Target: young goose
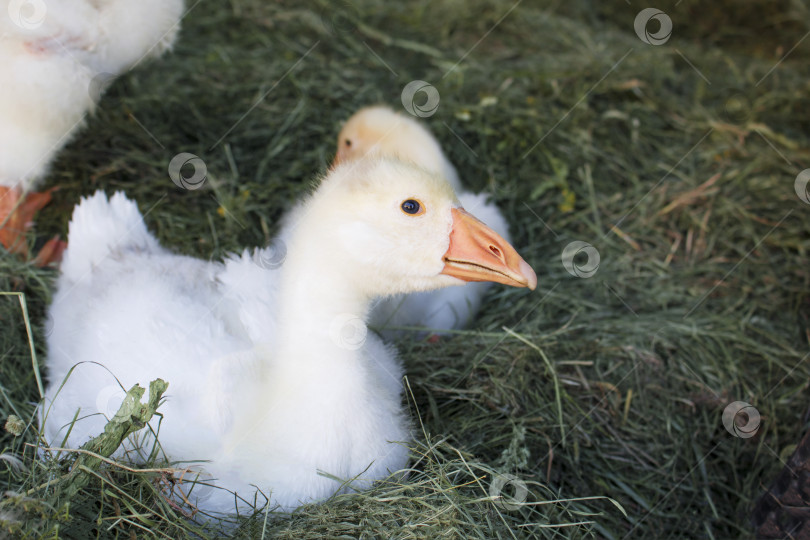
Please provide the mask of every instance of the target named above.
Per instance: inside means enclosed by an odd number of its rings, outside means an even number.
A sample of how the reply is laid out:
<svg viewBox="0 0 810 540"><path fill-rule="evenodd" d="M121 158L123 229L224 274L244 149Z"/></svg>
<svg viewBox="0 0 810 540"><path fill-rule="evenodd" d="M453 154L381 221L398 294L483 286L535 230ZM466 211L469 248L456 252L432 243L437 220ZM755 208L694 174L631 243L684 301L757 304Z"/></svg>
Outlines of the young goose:
<svg viewBox="0 0 810 540"><path fill-rule="evenodd" d="M397 113L392 109L383 105L363 107L348 119L343 126L337 139L336 163L355 160L372 155L390 156L415 163L427 170L441 175L448 181L457 193L463 190L457 171L444 154L439 143L426 127L412 118Z"/></svg>
<svg viewBox="0 0 810 540"><path fill-rule="evenodd" d="M46 173L56 154L83 125L88 114L93 112L104 88L114 76L124 73L143 60L159 55L173 45L183 8L183 0L64 0L48 3L41 1L0 2L0 166L0 228L9 223L15 230L6 230L6 238L0 238L9 250L24 251L24 242L20 239L28 222L14 228L14 211L26 203L25 196ZM41 197L35 202L40 205L47 201Z"/></svg>
<svg viewBox="0 0 810 540"><path fill-rule="evenodd" d="M412 118L397 113L385 106L372 106L361 109L346 122L338 136L335 162L353 161L371 156L383 155L408 160L427 170L441 175L455 190L462 205L485 222L502 237L510 241L507 222L498 208L485 194L476 194L463 189L456 170L443 153L438 142L427 128ZM465 328L479 308L490 283L479 283L463 288L457 288L393 297L380 303L373 311L371 324L381 329L384 335L391 337L398 333L388 328L408 326L423 326L439 333L443 330Z"/></svg>
<svg viewBox="0 0 810 540"><path fill-rule="evenodd" d="M394 350L365 329L370 307L375 298L485 280L534 289L536 274L505 240L465 211L445 180L412 165L386 159L336 166L302 207L299 224L289 237L286 257L279 267L270 270L245 252L218 264L169 253L148 233L135 204L118 192L109 201L101 191L77 205L70 224L69 240L49 315L54 326L48 342L49 385L43 410L46 439L59 445L79 408L80 412L66 440L74 448L103 430L103 413L114 414L122 397L115 376L125 389L161 377L170 384L159 428L159 442L170 460L204 460L202 467L220 488L195 503L206 512L229 512L253 500L257 488L283 511L328 497L341 487L338 479L354 479L353 487L361 488L407 465L409 422L402 405L402 371ZM141 442L150 440L143 429Z"/></svg>

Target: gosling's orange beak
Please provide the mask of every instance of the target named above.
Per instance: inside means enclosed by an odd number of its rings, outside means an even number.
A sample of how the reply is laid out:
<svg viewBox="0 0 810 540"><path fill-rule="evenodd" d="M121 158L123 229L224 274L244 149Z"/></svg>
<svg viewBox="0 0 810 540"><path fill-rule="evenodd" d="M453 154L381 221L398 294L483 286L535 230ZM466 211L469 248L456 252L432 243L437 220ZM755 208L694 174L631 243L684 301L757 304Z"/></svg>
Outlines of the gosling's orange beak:
<svg viewBox="0 0 810 540"><path fill-rule="evenodd" d="M509 243L487 226L461 208L452 208L453 225L450 237L450 245L444 256L445 266L441 273L469 282L474 281L490 281L517 287L527 287L533 291L537 284L537 277L530 265L526 263Z"/></svg>
<svg viewBox="0 0 810 540"><path fill-rule="evenodd" d="M345 159L345 158L344 154L340 148L339 148L330 166L331 169L333 169Z"/></svg>

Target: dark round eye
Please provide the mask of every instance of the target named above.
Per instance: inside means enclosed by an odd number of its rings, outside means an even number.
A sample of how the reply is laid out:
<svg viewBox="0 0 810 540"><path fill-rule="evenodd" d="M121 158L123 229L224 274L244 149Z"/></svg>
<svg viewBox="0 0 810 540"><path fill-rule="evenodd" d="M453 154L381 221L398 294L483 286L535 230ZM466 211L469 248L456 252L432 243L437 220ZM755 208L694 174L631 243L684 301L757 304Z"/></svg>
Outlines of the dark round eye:
<svg viewBox="0 0 810 540"><path fill-rule="evenodd" d="M351 147L352 143L350 139L346 139L345 142L346 147Z"/></svg>
<svg viewBox="0 0 810 540"><path fill-rule="evenodd" d="M401 208L404 213L411 215L417 215L423 213L422 207L419 201L412 199L408 199L401 204Z"/></svg>

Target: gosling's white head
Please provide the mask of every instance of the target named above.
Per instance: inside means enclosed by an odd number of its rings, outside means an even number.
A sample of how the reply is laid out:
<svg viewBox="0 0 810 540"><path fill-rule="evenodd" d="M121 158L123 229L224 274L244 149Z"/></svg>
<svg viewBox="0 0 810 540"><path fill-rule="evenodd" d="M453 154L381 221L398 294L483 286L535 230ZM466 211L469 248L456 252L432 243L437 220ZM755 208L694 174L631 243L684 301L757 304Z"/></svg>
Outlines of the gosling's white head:
<svg viewBox="0 0 810 540"><path fill-rule="evenodd" d="M462 208L451 187L442 177L411 164L391 159L377 158L339 164L334 167L307 203L297 230L290 242L306 245L306 264L321 266L313 270L336 276L353 291L368 298L432 289L472 281L490 281L534 289L537 281L534 271L505 240Z"/></svg>
<svg viewBox="0 0 810 540"><path fill-rule="evenodd" d="M433 172L442 172L444 157L440 146L428 129L415 120L397 113L388 107L379 105L362 108L346 121L338 136L335 163L355 160L369 156L389 156L411 161Z"/></svg>

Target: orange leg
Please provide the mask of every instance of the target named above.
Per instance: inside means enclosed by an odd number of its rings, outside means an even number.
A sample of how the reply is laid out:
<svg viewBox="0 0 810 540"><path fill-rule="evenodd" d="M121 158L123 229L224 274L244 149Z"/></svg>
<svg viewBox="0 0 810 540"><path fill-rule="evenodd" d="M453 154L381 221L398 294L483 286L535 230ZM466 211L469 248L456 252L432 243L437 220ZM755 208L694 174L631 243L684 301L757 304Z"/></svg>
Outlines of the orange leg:
<svg viewBox="0 0 810 540"><path fill-rule="evenodd" d="M23 194L19 187L10 187L0 186L0 242L9 252L18 254L24 258L29 258L26 234L33 224L35 214L50 202L53 188L41 193L32 193ZM38 266L45 266L51 263L59 261L66 246L57 236L48 241L35 258L34 263Z"/></svg>

